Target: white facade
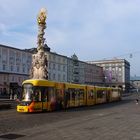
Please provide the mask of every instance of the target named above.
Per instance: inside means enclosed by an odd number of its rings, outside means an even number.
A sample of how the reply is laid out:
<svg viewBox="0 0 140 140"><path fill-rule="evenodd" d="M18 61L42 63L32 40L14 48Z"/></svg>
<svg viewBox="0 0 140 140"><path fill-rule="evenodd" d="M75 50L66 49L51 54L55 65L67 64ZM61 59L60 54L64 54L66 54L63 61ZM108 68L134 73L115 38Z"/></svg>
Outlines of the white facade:
<svg viewBox="0 0 140 140"><path fill-rule="evenodd" d="M29 75L29 71L31 64L31 54L22 50L18 49L3 45L0 45L0 77L0 94L5 93L9 93L12 87L9 86L16 83L16 85L21 86L22 81L26 79L28 79Z"/></svg>
<svg viewBox="0 0 140 140"><path fill-rule="evenodd" d="M130 63L123 59L117 60L93 61L88 62L79 61L77 56L74 54L71 58L51 52L50 51L45 51L46 55L47 55L48 65L48 79L53 81L68 82L86 84L92 84L96 85L104 83L104 82L109 84L116 83L120 84L121 85L126 88L127 84L129 83L130 77ZM16 85L21 86L22 81L29 78L29 73L31 66L32 58L32 54L35 53L36 48L26 50L22 50L14 48L8 46L0 45L0 93L1 93L6 90L7 93L11 92L11 87L12 89L13 84L18 84Z"/></svg>
<svg viewBox="0 0 140 140"><path fill-rule="evenodd" d="M48 64L48 79L50 80L63 82L67 82L67 57L54 53L50 52L45 52L47 56Z"/></svg>

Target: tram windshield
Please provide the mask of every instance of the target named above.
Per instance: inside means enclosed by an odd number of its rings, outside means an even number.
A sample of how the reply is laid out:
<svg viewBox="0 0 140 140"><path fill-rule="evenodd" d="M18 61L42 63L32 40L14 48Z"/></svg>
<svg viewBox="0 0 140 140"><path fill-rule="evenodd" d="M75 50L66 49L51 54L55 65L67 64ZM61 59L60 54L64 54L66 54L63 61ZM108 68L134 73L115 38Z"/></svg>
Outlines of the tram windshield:
<svg viewBox="0 0 140 140"><path fill-rule="evenodd" d="M32 101L33 99L33 86L30 84L25 84L23 85L22 94L22 101Z"/></svg>

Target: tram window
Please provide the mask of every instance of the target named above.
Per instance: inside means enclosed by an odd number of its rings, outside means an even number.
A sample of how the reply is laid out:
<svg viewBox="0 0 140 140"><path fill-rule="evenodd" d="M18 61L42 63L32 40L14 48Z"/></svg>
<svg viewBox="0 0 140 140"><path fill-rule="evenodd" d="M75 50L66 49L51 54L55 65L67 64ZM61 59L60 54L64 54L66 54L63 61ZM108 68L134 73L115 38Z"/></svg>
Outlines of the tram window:
<svg viewBox="0 0 140 140"><path fill-rule="evenodd" d="M55 96L54 88L50 87L48 89L49 101L54 102L56 97Z"/></svg>
<svg viewBox="0 0 140 140"><path fill-rule="evenodd" d="M80 95L79 95L81 100L85 99L84 98L84 90L82 88L80 91Z"/></svg>
<svg viewBox="0 0 140 140"><path fill-rule="evenodd" d="M79 100L80 98L80 89L78 89L76 93L76 99Z"/></svg>
<svg viewBox="0 0 140 140"><path fill-rule="evenodd" d="M75 100L79 100L79 89L75 89Z"/></svg>
<svg viewBox="0 0 140 140"><path fill-rule="evenodd" d="M94 92L92 91L94 90L90 90L89 92L88 90L88 97L89 99L93 99Z"/></svg>
<svg viewBox="0 0 140 140"><path fill-rule="evenodd" d="M72 100L76 99L75 98L75 90L73 90L72 93Z"/></svg>
<svg viewBox="0 0 140 140"><path fill-rule="evenodd" d="M63 96L63 90L61 89L56 89L56 96L57 100L62 100Z"/></svg>
<svg viewBox="0 0 140 140"><path fill-rule="evenodd" d="M103 98L103 91L102 90L98 90L97 93L97 98Z"/></svg>
<svg viewBox="0 0 140 140"><path fill-rule="evenodd" d="M36 101L41 101L41 90L38 88L37 87L34 91L34 93L33 100Z"/></svg>
<svg viewBox="0 0 140 140"><path fill-rule="evenodd" d="M75 100L75 89L70 88L72 89L70 89L69 87L68 91L70 98L70 100Z"/></svg>
<svg viewBox="0 0 140 140"><path fill-rule="evenodd" d="M46 102L47 100L48 102L48 88L44 87L42 89L42 101Z"/></svg>
<svg viewBox="0 0 140 140"><path fill-rule="evenodd" d="M70 100L70 91L69 90L65 90L65 96L64 96L66 100Z"/></svg>
<svg viewBox="0 0 140 140"><path fill-rule="evenodd" d="M24 84L23 87L22 93L22 97L21 97L23 101L32 101L33 97L33 88L31 84Z"/></svg>
<svg viewBox="0 0 140 140"><path fill-rule="evenodd" d="M104 90L98 90L97 93L97 98L104 98L106 95L106 91Z"/></svg>
<svg viewBox="0 0 140 140"><path fill-rule="evenodd" d="M105 89L103 92L103 96L106 97L107 91Z"/></svg>

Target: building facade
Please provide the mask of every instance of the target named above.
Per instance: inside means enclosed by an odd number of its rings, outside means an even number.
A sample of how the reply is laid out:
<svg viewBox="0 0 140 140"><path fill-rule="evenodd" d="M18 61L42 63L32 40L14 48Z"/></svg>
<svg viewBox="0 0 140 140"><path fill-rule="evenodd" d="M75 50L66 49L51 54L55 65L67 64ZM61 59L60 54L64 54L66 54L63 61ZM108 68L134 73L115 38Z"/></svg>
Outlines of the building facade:
<svg viewBox="0 0 140 140"><path fill-rule="evenodd" d="M88 63L93 64L95 64L99 66L103 67L104 75L104 80L106 85L117 86L121 87L123 90L127 91L129 90L130 82L130 63L124 59L115 59L111 60L107 60L93 61L88 61Z"/></svg>
<svg viewBox="0 0 140 140"><path fill-rule="evenodd" d="M45 52L47 56L48 64L48 79L50 80L62 82L67 82L67 57L60 55L56 53L48 52L49 51Z"/></svg>
<svg viewBox="0 0 140 140"><path fill-rule="evenodd" d="M31 54L28 52L22 50L7 46L3 45L0 45L0 79L0 94L6 94L18 92L17 90L21 85L23 80L28 79L29 77L29 72L31 64Z"/></svg>
<svg viewBox="0 0 140 140"><path fill-rule="evenodd" d="M67 58L68 62L68 66L67 64L68 69L67 78L67 82L74 83L79 83L84 84L85 82L84 71L84 67L85 63L81 61L79 61L77 56L75 54L70 57L72 58Z"/></svg>
<svg viewBox="0 0 140 140"><path fill-rule="evenodd" d="M103 68L94 64L90 64L82 61L79 61L77 56L75 54L70 58L68 60L68 82L77 83L85 84L98 85L102 85L103 83L104 77L103 72Z"/></svg>
<svg viewBox="0 0 140 140"><path fill-rule="evenodd" d="M50 80L62 82L67 82L81 84L90 84L99 85L103 84L104 77L103 72L103 68L99 66L94 65L96 64L91 64L78 60L78 58L75 54L70 57L65 56L61 55L60 55L56 53L51 52L49 47L46 44L44 48L45 49L45 53L47 57L48 65L48 79ZM36 48L32 49L28 49L28 51L32 53L36 53Z"/></svg>
<svg viewBox="0 0 140 140"><path fill-rule="evenodd" d="M94 64L85 63L85 76L84 74L85 78L85 84L98 85L103 85L104 87L104 77L103 68Z"/></svg>
<svg viewBox="0 0 140 140"><path fill-rule="evenodd" d="M67 57L50 51L50 49L46 44L45 46L45 53L47 57L48 71L48 79L53 81L66 82L76 83L81 84L85 84L109 86L120 86L125 89L129 86L130 76L130 63L123 59L98 61L83 62L83 61L78 60L78 58L75 54L70 57ZM21 87L22 81L29 78L29 72L31 67L32 59L32 54L36 53L36 48L22 50L7 46L3 45L0 45L0 94L13 93L17 92L17 87Z"/></svg>
<svg viewBox="0 0 140 140"><path fill-rule="evenodd" d="M47 63L48 71L48 80L63 82L67 82L67 57L62 55L56 54L58 53L51 52L49 47L45 44L44 51L45 49L45 54L47 57L47 61L48 65ZM35 48L31 48L33 49L27 49L25 50L31 53L31 54L35 54L37 51L37 49Z"/></svg>

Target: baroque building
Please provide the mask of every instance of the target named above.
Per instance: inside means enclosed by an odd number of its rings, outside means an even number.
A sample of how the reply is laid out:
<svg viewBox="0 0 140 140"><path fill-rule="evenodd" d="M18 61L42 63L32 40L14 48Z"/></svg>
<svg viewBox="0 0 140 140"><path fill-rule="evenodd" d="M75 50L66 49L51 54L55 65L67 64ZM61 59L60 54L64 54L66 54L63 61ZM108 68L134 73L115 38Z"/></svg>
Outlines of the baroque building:
<svg viewBox="0 0 140 140"><path fill-rule="evenodd" d="M117 86L121 87L125 90L129 89L130 75L130 66L129 62L124 59L106 60L94 61L90 61L86 62L78 60L78 58L75 54L70 57L64 56L50 51L50 48L45 44L44 50L47 57L48 81L49 80L63 82L67 82L85 84L97 85L110 86ZM32 59L32 55L36 53L37 49L38 48L27 49L23 50L3 45L0 45L0 94L12 93L16 93L18 89L17 87L21 87L22 81L29 78L29 72L31 68Z"/></svg>
<svg viewBox="0 0 140 140"><path fill-rule="evenodd" d="M48 79L50 80L63 82L67 82L67 57L60 55L56 53L50 52L46 52L47 56L48 64Z"/></svg>
<svg viewBox="0 0 140 140"><path fill-rule="evenodd" d="M103 74L103 68L95 65L96 64L91 64L78 60L78 58L75 54L70 57L64 56L50 51L50 49L45 43L44 49L46 57L47 55L47 59L48 65L47 63L48 71L48 80L50 80L62 82L66 82L84 84L90 84L99 85L103 84L104 77ZM34 48L26 50L33 54L35 54L37 50L35 49L37 48Z"/></svg>
<svg viewBox="0 0 140 140"><path fill-rule="evenodd" d="M47 57L47 64L48 76L48 80L63 82L67 82L67 57L56 53L50 51L50 49L47 45L46 43L44 47L45 54ZM28 51L33 54L35 54L37 50L36 48L31 48L33 49L26 49L26 51Z"/></svg>
<svg viewBox="0 0 140 140"><path fill-rule="evenodd" d="M20 87L23 80L28 79L29 75L29 73L31 62L31 55L30 53L23 50L11 47L4 45L0 45L0 79L0 94L6 94L18 92L18 87Z"/></svg>

